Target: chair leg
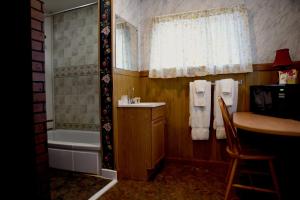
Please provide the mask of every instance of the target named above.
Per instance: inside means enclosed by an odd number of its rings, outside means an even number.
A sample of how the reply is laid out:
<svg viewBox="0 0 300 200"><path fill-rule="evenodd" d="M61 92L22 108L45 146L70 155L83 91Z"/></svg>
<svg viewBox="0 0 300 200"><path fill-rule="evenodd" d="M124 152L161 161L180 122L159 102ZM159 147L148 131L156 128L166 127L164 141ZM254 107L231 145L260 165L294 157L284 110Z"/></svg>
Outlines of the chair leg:
<svg viewBox="0 0 300 200"><path fill-rule="evenodd" d="M225 181L226 179L226 183L228 183L229 178L232 168L234 159L231 159L229 165L226 177Z"/></svg>
<svg viewBox="0 0 300 200"><path fill-rule="evenodd" d="M235 177L235 174L238 162L238 159L235 158L233 161L232 167L230 171L230 174L226 188L226 191L224 200L228 200L228 199L232 185L234 177Z"/></svg>
<svg viewBox="0 0 300 200"><path fill-rule="evenodd" d="M270 172L272 177L273 183L278 199L281 199L280 194L279 186L277 177L275 171L274 165L273 164L273 160L269 160L268 162L269 164Z"/></svg>

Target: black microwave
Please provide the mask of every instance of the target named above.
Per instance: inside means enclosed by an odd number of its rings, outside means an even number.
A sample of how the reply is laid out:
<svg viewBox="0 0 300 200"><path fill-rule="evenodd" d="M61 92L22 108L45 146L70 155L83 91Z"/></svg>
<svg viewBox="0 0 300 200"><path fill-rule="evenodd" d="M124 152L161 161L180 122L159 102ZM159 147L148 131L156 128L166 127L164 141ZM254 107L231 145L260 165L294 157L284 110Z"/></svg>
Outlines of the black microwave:
<svg viewBox="0 0 300 200"><path fill-rule="evenodd" d="M280 84L278 85L256 85L250 86L250 111L260 114L267 115L284 118L288 118L298 120L300 120L300 84Z"/></svg>

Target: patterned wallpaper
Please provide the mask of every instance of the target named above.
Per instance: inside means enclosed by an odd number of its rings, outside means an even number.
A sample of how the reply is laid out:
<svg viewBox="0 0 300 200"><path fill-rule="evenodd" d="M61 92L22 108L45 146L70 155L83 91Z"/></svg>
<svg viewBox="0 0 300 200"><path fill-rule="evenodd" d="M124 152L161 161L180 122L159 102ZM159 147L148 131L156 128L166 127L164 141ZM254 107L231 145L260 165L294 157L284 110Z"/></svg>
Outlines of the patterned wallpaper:
<svg viewBox="0 0 300 200"><path fill-rule="evenodd" d="M114 148L113 143L114 139L113 130L113 115L112 117L113 110L113 90L112 67L112 48L111 44L112 40L111 23L111 0L100 0L100 48L100 73L101 105L101 126L102 146L103 164L103 168L114 169Z"/></svg>
<svg viewBox="0 0 300 200"><path fill-rule="evenodd" d="M217 8L229 7L240 4L245 4L249 12L250 39L251 39L253 63L273 63L276 49L285 48L289 48L292 60L296 61L300 60L300 11L300 0L151 0L141 0L139 31L140 39L140 70L147 70L149 65L149 52L151 27L152 17L174 13L186 12L196 10L203 10Z"/></svg>
<svg viewBox="0 0 300 200"><path fill-rule="evenodd" d="M140 22L140 20L139 22L140 16L141 0L115 0L114 3L115 9L115 13L120 16L126 21L130 23L136 27L138 27Z"/></svg>
<svg viewBox="0 0 300 200"><path fill-rule="evenodd" d="M98 130L100 126L99 111L99 84L98 49L98 38L97 21L98 13L97 5L94 5L56 15L53 18L53 56L54 78L54 91L55 113L55 127L65 129Z"/></svg>

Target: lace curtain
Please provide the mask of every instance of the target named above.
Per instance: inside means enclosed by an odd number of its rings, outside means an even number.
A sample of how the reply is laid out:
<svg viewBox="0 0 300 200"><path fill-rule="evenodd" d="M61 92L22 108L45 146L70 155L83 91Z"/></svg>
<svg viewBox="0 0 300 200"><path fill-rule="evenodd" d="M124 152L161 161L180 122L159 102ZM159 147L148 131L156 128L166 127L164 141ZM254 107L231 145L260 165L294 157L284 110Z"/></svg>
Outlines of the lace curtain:
<svg viewBox="0 0 300 200"><path fill-rule="evenodd" d="M131 64L132 66L131 59L131 43L130 45L131 37L129 28L126 24L126 22L122 23L120 23L116 25L116 68L127 69L131 69Z"/></svg>
<svg viewBox="0 0 300 200"><path fill-rule="evenodd" d="M245 6L236 6L238 7L192 12L169 16L155 17L153 21L150 60L149 78L163 78L203 76L211 74L239 73L248 72L252 72L252 62L247 12Z"/></svg>

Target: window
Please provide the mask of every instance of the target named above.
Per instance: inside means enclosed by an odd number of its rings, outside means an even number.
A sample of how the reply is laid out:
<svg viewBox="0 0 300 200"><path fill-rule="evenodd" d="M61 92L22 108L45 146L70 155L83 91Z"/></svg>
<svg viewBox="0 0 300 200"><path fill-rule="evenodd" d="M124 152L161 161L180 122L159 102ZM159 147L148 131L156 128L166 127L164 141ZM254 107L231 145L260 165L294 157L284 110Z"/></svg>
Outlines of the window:
<svg viewBox="0 0 300 200"><path fill-rule="evenodd" d="M252 72L252 64L247 12L245 6L237 6L237 7L194 12L168 16L155 17L153 21L150 60L150 64L149 77L156 78L168 78L186 76L203 76L211 74L237 73L248 72Z"/></svg>

